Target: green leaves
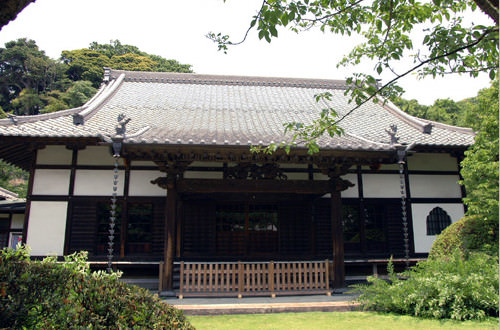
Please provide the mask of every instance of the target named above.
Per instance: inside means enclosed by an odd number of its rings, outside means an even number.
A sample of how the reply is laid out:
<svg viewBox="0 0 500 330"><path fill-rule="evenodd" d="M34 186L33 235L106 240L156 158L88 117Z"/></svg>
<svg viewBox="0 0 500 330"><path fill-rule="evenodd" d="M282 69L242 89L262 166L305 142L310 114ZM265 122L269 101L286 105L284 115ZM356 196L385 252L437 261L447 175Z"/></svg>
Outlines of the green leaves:
<svg viewBox="0 0 500 330"><path fill-rule="evenodd" d="M180 311L164 303L156 296L137 286L130 286L119 280L120 273L90 272L87 262L87 252L81 252L65 257L64 263L57 263L56 257L49 257L42 261L30 260L28 250L23 246L17 250L5 249L0 251L0 310L0 328L52 329L57 328L71 329L75 328L116 329L136 328L145 329L172 329L177 328L192 329L192 327Z"/></svg>
<svg viewBox="0 0 500 330"><path fill-rule="evenodd" d="M489 78L492 80L494 80L496 76L496 69L491 69L489 73Z"/></svg>
<svg viewBox="0 0 500 330"><path fill-rule="evenodd" d="M479 216L494 222L498 225L499 217L499 187L498 183L499 171L499 121L498 80L496 80L491 88L482 90L473 104L474 108L473 128L479 131L476 137L474 145L465 153L466 157L461 164L462 167L461 174L463 178L463 183L467 191L467 195L464 201L468 208L467 214L472 215Z"/></svg>
<svg viewBox="0 0 500 330"><path fill-rule="evenodd" d="M103 67L112 67L116 69L167 72L191 72L191 66L140 51L137 47L121 44L118 40L114 40L107 44L91 43L89 48L67 51L63 51L59 60L50 59L41 51L33 40L20 39L6 43L4 48L0 48L0 109L20 115L31 115L41 113L46 113L79 106L93 95L102 82L103 74ZM84 87L89 81L93 86Z"/></svg>
<svg viewBox="0 0 500 330"><path fill-rule="evenodd" d="M402 274L395 274L389 269L390 281L374 277L368 278L370 285L356 285L356 291L362 294L358 298L364 309L417 316L427 318L463 320L475 319L480 320L488 316L498 317L498 256L493 257L480 253L473 253L465 260L458 252L446 258L424 261Z"/></svg>

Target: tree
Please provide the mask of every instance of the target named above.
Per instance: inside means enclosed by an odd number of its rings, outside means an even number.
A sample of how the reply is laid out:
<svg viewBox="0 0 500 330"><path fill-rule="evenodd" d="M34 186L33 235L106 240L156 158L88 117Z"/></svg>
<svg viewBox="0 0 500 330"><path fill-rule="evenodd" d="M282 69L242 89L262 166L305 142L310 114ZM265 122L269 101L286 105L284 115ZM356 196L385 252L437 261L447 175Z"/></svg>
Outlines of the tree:
<svg viewBox="0 0 500 330"><path fill-rule="evenodd" d="M93 42L89 48L67 51L63 51L60 60L53 60L46 56L44 51L39 49L35 41L23 38L5 43L5 48L0 48L0 110L0 118L6 117L8 112L18 115L32 115L40 113L46 113L80 106L91 98L101 84L103 79L104 67L127 70L191 72L191 66L140 51L137 47L129 45L122 45L117 39L109 44L100 44Z"/></svg>
<svg viewBox="0 0 500 330"><path fill-rule="evenodd" d="M5 48L0 48L0 105L7 112L14 110L13 104L11 103L14 99L19 98L22 91L25 90L24 95L33 94L39 94L54 87L54 83L59 80L64 76L64 69L61 63L51 59L41 50L37 46L35 41L23 38L5 43ZM32 110L36 112L27 111L23 114L36 114L37 110Z"/></svg>
<svg viewBox="0 0 500 330"><path fill-rule="evenodd" d="M82 80L81 81L77 81L64 93L60 97L70 108L74 108L79 106L83 104L89 100L97 91L97 89L93 87L91 81Z"/></svg>
<svg viewBox="0 0 500 330"><path fill-rule="evenodd" d="M401 97L396 97L392 99L392 102L405 112L413 116L415 116L421 118L426 118L427 111L429 107L429 106L419 104L419 103L416 99L408 100L405 99Z"/></svg>
<svg viewBox="0 0 500 330"><path fill-rule="evenodd" d="M9 164L0 159L0 187L5 188L13 192L18 194L19 198L25 198L27 193L27 186L29 175L29 173L13 165Z"/></svg>
<svg viewBox="0 0 500 330"><path fill-rule="evenodd" d="M260 8L251 21L248 30L240 42L232 42L228 35L209 33L208 37L218 43L219 50L227 51L229 46L240 44L245 41L250 31L256 28L259 38L271 42L272 38L277 38L279 27L287 27L296 32L317 27L321 30L343 35L359 34L365 40L343 58L338 65L342 66L355 65L368 61L373 62L375 74L357 73L347 79L351 100L355 102L352 112L378 95L388 98L400 96L404 90L396 84L399 79L415 71L421 76L435 76L453 73L468 74L474 78L483 72L489 73L491 80L497 76L498 66L498 2L491 0L435 0L424 2L412 0L263 0ZM336 128L344 117L336 118L334 109L329 109L326 114L310 125L295 123L286 124L286 129L293 132L292 142L301 142L306 144L310 151L317 149L316 138L325 133L341 135L342 131ZM478 6L493 22L489 26L467 24L465 18L466 10L476 10ZM376 78L383 72L392 72L393 78L380 87ZM413 64L401 71L396 68L403 58L413 60ZM424 29L425 35L422 41L414 40L412 33L420 29ZM273 151L277 146L271 146L267 150ZM318 98L329 97L327 93Z"/></svg>
<svg viewBox="0 0 500 330"><path fill-rule="evenodd" d="M135 71L175 72L192 73L191 66L192 65L182 64L175 60L170 59L166 59L160 56L149 54L140 50L138 47L130 45L123 44L118 40L111 40L109 44L100 44L96 42L92 42L89 48L108 56L112 61L111 66L116 69L130 70ZM136 66L129 64L134 61L138 64Z"/></svg>
<svg viewBox="0 0 500 330"><path fill-rule="evenodd" d="M89 49L77 49L79 50L63 51L61 55L61 59L68 67L66 72L69 78L74 81L85 80L92 82L93 86L97 88L102 81L104 71L103 67L109 67L111 61L109 57L97 51Z"/></svg>
<svg viewBox="0 0 500 330"><path fill-rule="evenodd" d="M140 50L135 46L123 44L118 40L113 40L108 44L100 44L96 42L92 42L88 48L70 51L63 51L61 60L69 66L67 73L71 80L87 80L91 81L94 87L98 87L102 81L104 71L103 68L108 67L115 69L138 71L175 72L191 72L191 65L182 64L174 60L169 60L156 55L151 55Z"/></svg>
<svg viewBox="0 0 500 330"><path fill-rule="evenodd" d="M17 115L31 115L38 114L41 107L43 103L38 93L33 89L23 89L19 94L17 98L13 100L11 104L14 108Z"/></svg>
<svg viewBox="0 0 500 330"><path fill-rule="evenodd" d="M463 183L467 192L467 197L463 199L468 208L467 214L477 216L494 222L498 227L499 215L499 127L499 84L497 79L490 88L481 90L478 95L477 100L477 105L474 112L479 120L475 122L471 123L473 128L478 131L474 144L465 154L466 158L461 162L462 168Z"/></svg>
<svg viewBox="0 0 500 330"><path fill-rule="evenodd" d="M437 99L431 107L427 110L425 118L435 121L446 123L452 125L458 125L458 120L461 110L457 104L453 100L449 99Z"/></svg>

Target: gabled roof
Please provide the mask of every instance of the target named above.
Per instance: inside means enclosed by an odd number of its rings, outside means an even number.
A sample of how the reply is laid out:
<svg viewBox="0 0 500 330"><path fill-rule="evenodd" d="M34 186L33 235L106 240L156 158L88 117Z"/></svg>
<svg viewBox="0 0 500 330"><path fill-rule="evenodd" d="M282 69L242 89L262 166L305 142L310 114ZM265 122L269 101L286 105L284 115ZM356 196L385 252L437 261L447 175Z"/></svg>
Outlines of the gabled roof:
<svg viewBox="0 0 500 330"><path fill-rule="evenodd" d="M205 75L196 74L139 72L113 70L106 70L105 84L93 98L82 107L49 114L13 118L0 120L0 136L9 137L72 138L94 138L103 140L114 135L118 115L122 113L131 120L127 125L127 134L124 142L130 144L240 146L254 145L285 141L289 138L284 135L283 122L301 122L307 124L318 118L323 108L332 107L341 116L353 108L344 94L346 86L344 81L329 80L255 77ZM407 115L389 102L385 105L369 102L345 118L340 125L347 133L340 137L322 137L318 143L323 150L379 151L394 150L388 131L391 125L396 125L400 144L412 144L427 146L465 147L473 143L474 134L471 129L456 127L417 118ZM327 91L332 94L331 100L316 102L314 96Z"/></svg>

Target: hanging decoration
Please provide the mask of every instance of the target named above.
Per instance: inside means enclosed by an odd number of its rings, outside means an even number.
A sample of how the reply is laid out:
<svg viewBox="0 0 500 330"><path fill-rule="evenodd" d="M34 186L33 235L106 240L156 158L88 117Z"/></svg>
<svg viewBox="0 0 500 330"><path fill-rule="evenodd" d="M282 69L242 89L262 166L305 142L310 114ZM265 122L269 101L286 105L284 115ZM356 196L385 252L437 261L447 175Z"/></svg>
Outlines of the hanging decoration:
<svg viewBox="0 0 500 330"><path fill-rule="evenodd" d="M409 255L410 251L409 242L408 214L407 211L407 198L406 191L405 176L404 174L407 154L409 150L413 147L413 144L402 148L398 148L397 153L398 157L399 173L400 182L401 204L402 219L403 231L404 249L405 257L405 264L407 270L410 266Z"/></svg>
<svg viewBox="0 0 500 330"><path fill-rule="evenodd" d="M125 137L126 129L126 124L132 119L126 118L124 114L119 114L117 119L118 123L115 127L115 135L111 137L113 152L114 163L112 196L110 206L110 212L108 234L108 265L107 270L110 274L113 271L112 264L114 253L114 248L115 230L117 215L117 196L119 172L119 160L122 147L122 143Z"/></svg>

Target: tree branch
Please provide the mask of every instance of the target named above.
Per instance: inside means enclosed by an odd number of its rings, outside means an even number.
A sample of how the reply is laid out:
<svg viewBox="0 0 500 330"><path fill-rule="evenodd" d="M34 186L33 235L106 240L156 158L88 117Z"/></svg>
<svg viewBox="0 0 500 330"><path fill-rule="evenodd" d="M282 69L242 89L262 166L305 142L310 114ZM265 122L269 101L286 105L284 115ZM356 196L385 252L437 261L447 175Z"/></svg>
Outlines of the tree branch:
<svg viewBox="0 0 500 330"><path fill-rule="evenodd" d="M322 20L328 19L335 16L340 14L353 8L359 4L360 3L364 1L365 0L358 0L347 7L334 13L326 15L322 17L314 19L302 18L303 21L307 21L314 24L314 23L324 21Z"/></svg>
<svg viewBox="0 0 500 330"><path fill-rule="evenodd" d="M394 78L371 94L370 94L368 98L349 111L345 114L339 119L334 122L333 125L337 125L339 123L343 120L353 112L358 109L372 99L383 90L392 84L396 81L412 72L429 63L439 59L444 58L451 55L459 52L466 49L473 47L478 44L491 33L499 31L497 27L486 30L476 41L471 43L464 45L453 50L435 57L426 60L408 70L402 74Z"/></svg>
<svg viewBox="0 0 500 330"><path fill-rule="evenodd" d="M234 45L239 45L243 43L244 43L247 38L250 31L254 28L255 24L249 27L245 33L245 34L242 40L238 42L234 43L230 42L227 44ZM256 22L260 19L262 10L266 4L268 4L267 0L263 0L262 3L261 7L258 12L259 13L255 16L255 20Z"/></svg>

